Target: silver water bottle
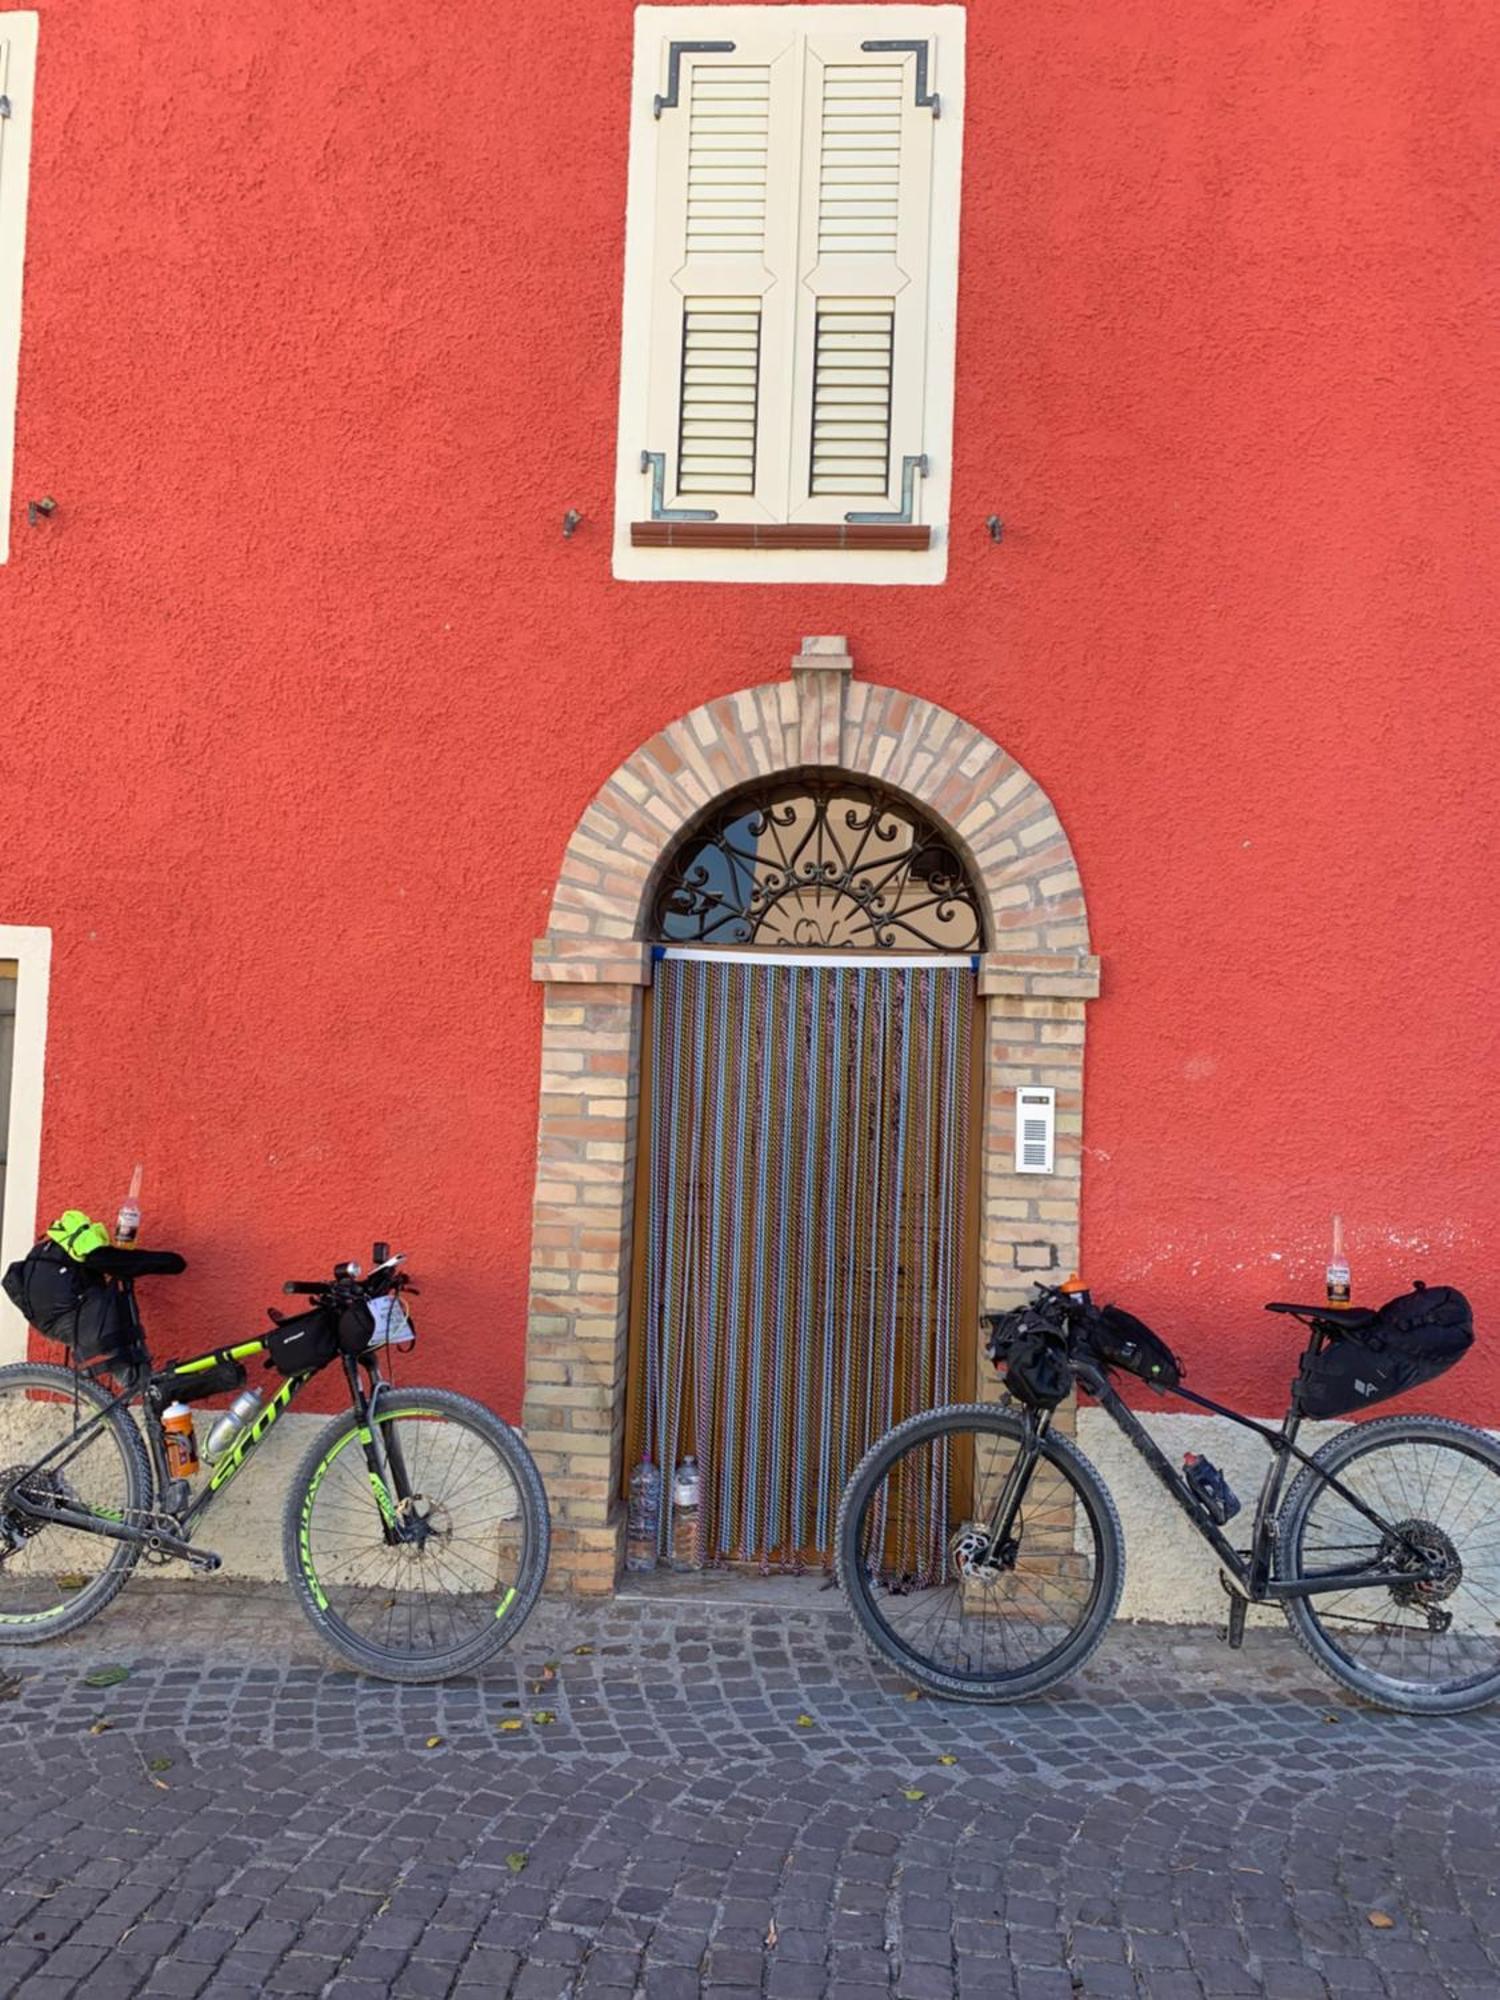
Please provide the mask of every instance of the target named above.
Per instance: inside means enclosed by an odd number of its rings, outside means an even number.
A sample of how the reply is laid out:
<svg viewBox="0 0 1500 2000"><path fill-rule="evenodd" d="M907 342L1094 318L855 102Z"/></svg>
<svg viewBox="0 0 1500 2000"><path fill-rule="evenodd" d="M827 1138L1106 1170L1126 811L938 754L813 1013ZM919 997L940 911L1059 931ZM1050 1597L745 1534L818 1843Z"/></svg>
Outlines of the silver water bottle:
<svg viewBox="0 0 1500 2000"><path fill-rule="evenodd" d="M217 1460L225 1454L240 1435L257 1417L264 1403L264 1396L261 1390L253 1388L241 1391L213 1425L203 1446L203 1454L210 1461Z"/></svg>

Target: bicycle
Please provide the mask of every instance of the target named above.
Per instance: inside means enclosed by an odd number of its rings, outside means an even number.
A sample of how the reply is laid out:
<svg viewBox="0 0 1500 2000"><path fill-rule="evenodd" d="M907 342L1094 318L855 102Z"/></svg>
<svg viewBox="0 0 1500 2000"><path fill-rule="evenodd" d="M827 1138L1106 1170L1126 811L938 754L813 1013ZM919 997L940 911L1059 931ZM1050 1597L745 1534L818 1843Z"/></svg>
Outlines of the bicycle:
<svg viewBox="0 0 1500 2000"><path fill-rule="evenodd" d="M70 1368L26 1361L0 1370L0 1644L36 1644L75 1630L105 1610L142 1559L215 1572L222 1558L193 1542L203 1516L318 1372L339 1360L351 1403L315 1437L293 1479L283 1516L282 1553L298 1603L320 1637L354 1667L392 1681L427 1682L474 1670L515 1636L535 1605L547 1568L550 1532L543 1482L520 1436L487 1408L447 1389L395 1388L389 1371L392 1347L416 1338L402 1295L416 1290L387 1246L378 1243L368 1277L355 1262L339 1264L329 1280L288 1282L282 1290L314 1302L294 1318L275 1313L266 1333L155 1367L135 1300L136 1280L186 1269L178 1253L109 1247L92 1250L72 1276L111 1327L95 1369L84 1366L79 1342ZM236 1431L231 1421L200 1491L172 1473L162 1418L167 1407L244 1387L247 1361L261 1356L282 1375L278 1386Z"/></svg>
<svg viewBox="0 0 1500 2000"><path fill-rule="evenodd" d="M990 1352L1012 1392L1004 1404L959 1404L911 1417L874 1443L845 1488L836 1529L836 1573L870 1647L923 1691L997 1703L1036 1695L1079 1670L1105 1638L1125 1580L1123 1537L1113 1497L1083 1451L1053 1427L1054 1409L1072 1387L1086 1392L1109 1415L1220 1560L1230 1645L1241 1644L1249 1604L1280 1604L1296 1639L1321 1669L1371 1703L1410 1714L1457 1714L1500 1695L1500 1443L1447 1418L1396 1416L1348 1426L1310 1454L1296 1441L1306 1414L1331 1415L1396 1393L1451 1366L1472 1339L1471 1320L1426 1361L1405 1359L1393 1336L1394 1308L1441 1297L1469 1312L1460 1294L1418 1291L1374 1313L1275 1303L1310 1329L1287 1414L1277 1429L1184 1388L1176 1356L1147 1326L1071 1286L1037 1286L1031 1305L991 1319ZM1171 1464L1110 1380L1119 1368L1258 1435L1271 1453L1244 1551L1222 1532L1240 1505L1212 1466Z"/></svg>

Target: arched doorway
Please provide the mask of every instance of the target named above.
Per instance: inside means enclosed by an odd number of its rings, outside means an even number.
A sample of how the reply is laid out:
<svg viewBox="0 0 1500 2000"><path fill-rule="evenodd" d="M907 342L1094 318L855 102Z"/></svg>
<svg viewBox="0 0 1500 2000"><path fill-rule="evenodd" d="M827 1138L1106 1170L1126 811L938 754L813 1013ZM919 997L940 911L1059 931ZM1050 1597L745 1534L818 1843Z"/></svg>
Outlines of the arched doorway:
<svg viewBox="0 0 1500 2000"><path fill-rule="evenodd" d="M898 689L858 681L843 639L806 639L787 679L744 689L682 716L625 760L585 808L564 856L545 934L534 947L533 974L543 987L542 1069L527 1344L526 1431L553 1503L553 1587L610 1590L622 1557L630 1314L638 1155L644 1133L645 995L659 974L652 912L682 837L747 787L819 774L847 774L890 792L943 829L976 899L984 948L978 955L977 1210L978 1307L998 1310L1024 1297L1034 1276L1077 1264L1085 1007L1099 989L1080 881L1066 837L1048 796L1002 747L955 714ZM1055 1092L1056 1141L1050 1174L1032 1176L1017 1157L1016 1091L1030 1085ZM959 1334L976 1355L980 1329L972 1320Z"/></svg>
<svg viewBox="0 0 1500 2000"><path fill-rule="evenodd" d="M690 1458L699 1466L701 1551L705 1560L792 1568L829 1559L839 1496L868 1445L894 1423L969 1389L971 1346L960 1334L974 1316L972 1105L977 968L984 939L978 898L949 833L908 801L868 780L825 770L756 784L717 802L670 850L650 902L654 965L638 1186L626 1467L643 1455L667 1471ZM671 1546L670 1482L659 1546Z"/></svg>

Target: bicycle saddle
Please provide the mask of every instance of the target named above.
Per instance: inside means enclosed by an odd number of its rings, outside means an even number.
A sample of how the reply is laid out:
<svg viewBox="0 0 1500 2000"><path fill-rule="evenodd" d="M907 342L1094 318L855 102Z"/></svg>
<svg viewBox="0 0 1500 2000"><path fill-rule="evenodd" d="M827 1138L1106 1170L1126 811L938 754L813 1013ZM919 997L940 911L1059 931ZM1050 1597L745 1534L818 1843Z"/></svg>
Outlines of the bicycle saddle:
<svg viewBox="0 0 1500 2000"><path fill-rule="evenodd" d="M83 1261L86 1267L107 1276L122 1278L133 1278L150 1275L178 1275L186 1270L186 1260L179 1253L117 1246L104 1246L88 1253Z"/></svg>
<svg viewBox="0 0 1500 2000"><path fill-rule="evenodd" d="M1371 1308L1329 1306L1326 1302L1318 1304L1300 1304L1284 1302L1268 1302L1264 1310L1306 1318L1314 1318L1352 1327L1365 1327L1379 1315Z"/></svg>

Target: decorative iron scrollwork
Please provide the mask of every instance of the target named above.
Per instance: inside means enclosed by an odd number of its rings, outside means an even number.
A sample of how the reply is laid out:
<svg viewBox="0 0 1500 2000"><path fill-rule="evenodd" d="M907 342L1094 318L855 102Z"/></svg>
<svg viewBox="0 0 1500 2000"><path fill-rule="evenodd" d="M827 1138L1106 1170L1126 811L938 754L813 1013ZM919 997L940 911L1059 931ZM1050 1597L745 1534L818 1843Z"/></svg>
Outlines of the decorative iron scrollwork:
<svg viewBox="0 0 1500 2000"><path fill-rule="evenodd" d="M668 863L653 906L654 936L668 944L966 953L983 949L982 922L974 889L950 841L910 805L892 794L853 779L808 777L741 794L724 803L682 841Z"/></svg>

